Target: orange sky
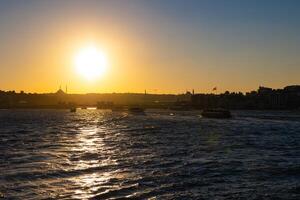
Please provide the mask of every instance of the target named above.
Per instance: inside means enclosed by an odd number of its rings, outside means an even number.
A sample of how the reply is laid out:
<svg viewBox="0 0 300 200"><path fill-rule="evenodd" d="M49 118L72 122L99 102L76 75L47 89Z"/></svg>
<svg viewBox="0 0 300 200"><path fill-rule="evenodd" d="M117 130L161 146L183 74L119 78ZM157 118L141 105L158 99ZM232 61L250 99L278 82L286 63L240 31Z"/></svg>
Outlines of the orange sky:
<svg viewBox="0 0 300 200"><path fill-rule="evenodd" d="M142 92L146 89L149 93L180 93L193 89L197 92L211 92L212 88L217 86L220 93L226 90L235 91L244 91L256 90L261 85L277 88L292 84L299 84L300 71L299 66L300 61L297 53L299 49L298 29L291 27L280 28L286 24L266 27L262 19L257 19L250 16L245 17L244 21L238 21L222 19L228 13L213 14L204 10L199 14L201 7L195 4L175 13L161 8L165 5L157 3L149 4L145 2L131 1L127 4L121 1L101 3L93 2L84 4L77 1L42 2L28 1L30 3L10 4L0 3L0 21L1 29L0 44L0 90L11 90L42 93L56 91L61 84L64 88L67 83L70 93L105 92ZM74 57L78 51L90 44L95 45L107 55L108 65L106 73L98 79L93 81L88 81L77 73L74 64Z"/></svg>

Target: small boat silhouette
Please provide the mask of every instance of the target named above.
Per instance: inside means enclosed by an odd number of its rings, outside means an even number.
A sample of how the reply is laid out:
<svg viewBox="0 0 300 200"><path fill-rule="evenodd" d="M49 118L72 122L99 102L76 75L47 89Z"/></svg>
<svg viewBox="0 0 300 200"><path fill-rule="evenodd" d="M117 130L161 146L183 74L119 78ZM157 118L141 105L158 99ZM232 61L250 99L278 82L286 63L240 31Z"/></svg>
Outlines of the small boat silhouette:
<svg viewBox="0 0 300 200"><path fill-rule="evenodd" d="M70 108L70 112L76 112L76 107L72 107L74 108Z"/></svg>

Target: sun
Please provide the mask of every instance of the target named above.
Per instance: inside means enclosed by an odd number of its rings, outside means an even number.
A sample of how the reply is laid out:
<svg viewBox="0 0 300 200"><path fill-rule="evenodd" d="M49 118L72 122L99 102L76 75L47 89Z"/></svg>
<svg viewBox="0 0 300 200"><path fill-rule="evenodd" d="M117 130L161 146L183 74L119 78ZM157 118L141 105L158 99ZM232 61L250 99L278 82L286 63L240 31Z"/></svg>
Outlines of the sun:
<svg viewBox="0 0 300 200"><path fill-rule="evenodd" d="M84 78L88 80L94 80L105 74L106 69L107 67L107 59L104 53L96 47L92 45L87 47L83 48L76 54L75 59L75 65L77 73Z"/></svg>

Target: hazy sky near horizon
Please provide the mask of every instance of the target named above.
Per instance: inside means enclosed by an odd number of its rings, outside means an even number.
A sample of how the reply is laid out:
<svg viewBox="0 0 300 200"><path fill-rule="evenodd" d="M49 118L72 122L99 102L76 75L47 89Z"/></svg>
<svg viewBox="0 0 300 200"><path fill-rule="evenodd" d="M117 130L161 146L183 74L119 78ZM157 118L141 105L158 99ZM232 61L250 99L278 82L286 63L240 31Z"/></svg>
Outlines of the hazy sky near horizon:
<svg viewBox="0 0 300 200"><path fill-rule="evenodd" d="M101 1L91 0L80 1L76 0L62 0L58 1L48 0L0 0L0 90L24 90L28 92L53 92L61 85L68 84L70 92L74 93L97 92L143 92L146 88L148 92L159 93L179 93L193 89L197 92L210 92L217 85L219 92L227 90L234 91L247 91L256 89L261 85L278 88L293 84L300 84L300 1L296 0L114 0ZM74 57L77 51L92 43L100 48L107 55L108 63L107 73L95 81L86 81L75 72Z"/></svg>

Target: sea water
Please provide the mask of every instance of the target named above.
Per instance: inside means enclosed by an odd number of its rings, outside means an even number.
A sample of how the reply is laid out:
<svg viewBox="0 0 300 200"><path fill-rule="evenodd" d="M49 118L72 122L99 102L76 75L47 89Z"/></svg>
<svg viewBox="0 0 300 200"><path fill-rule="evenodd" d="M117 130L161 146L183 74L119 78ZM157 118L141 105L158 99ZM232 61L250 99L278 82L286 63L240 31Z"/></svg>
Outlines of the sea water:
<svg viewBox="0 0 300 200"><path fill-rule="evenodd" d="M113 112L106 110L79 110L75 113L71 113L67 110L0 110L0 191L2 198L7 199L163 199L300 199L300 113L284 111L234 111L232 119L203 119L198 111L186 112L176 112L164 110L150 110L142 115L135 115L125 112Z"/></svg>

